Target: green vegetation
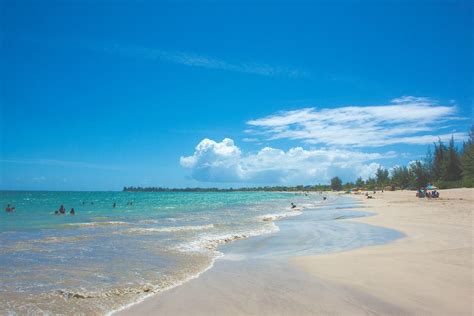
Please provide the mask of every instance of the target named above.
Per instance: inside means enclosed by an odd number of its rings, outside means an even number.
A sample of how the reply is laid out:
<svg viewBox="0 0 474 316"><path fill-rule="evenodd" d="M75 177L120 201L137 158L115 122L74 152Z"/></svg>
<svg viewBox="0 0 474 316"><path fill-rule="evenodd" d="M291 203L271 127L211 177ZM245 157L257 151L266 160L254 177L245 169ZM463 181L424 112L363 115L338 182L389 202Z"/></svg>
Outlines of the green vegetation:
<svg viewBox="0 0 474 316"><path fill-rule="evenodd" d="M464 143L460 151L456 146L452 137L447 147L441 140L434 144L434 154L429 150L424 161L416 161L411 163L407 166L396 166L392 169L391 178L388 170L380 167L376 172L376 178L370 178L364 182L360 177L356 182L355 187L372 190L377 188L382 189L387 187L394 188L411 189L420 188L432 183L441 189L464 187L474 187L474 126L472 126L469 135L468 141Z"/></svg>
<svg viewBox="0 0 474 316"><path fill-rule="evenodd" d="M277 192L286 192L309 191L327 191L331 190L329 185L320 185L309 185L305 186L301 185L295 186L271 186L253 187L231 188L198 188L200 187L192 188L174 188L152 187L124 187L122 191L131 192L250 192L254 191Z"/></svg>
<svg viewBox="0 0 474 316"><path fill-rule="evenodd" d="M342 181L339 177L335 177L331 179L331 189L335 191L340 191L342 188Z"/></svg>

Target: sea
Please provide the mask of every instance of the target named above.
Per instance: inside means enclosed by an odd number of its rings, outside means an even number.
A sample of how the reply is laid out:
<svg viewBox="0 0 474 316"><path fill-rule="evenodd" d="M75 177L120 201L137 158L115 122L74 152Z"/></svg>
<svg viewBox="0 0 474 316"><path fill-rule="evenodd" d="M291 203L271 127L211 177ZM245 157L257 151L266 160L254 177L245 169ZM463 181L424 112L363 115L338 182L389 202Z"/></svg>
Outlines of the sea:
<svg viewBox="0 0 474 316"><path fill-rule="evenodd" d="M187 282L211 268L216 260L237 260L247 257L280 257L334 252L389 242L404 235L396 231L355 222L349 219L371 215L358 200L348 196L320 193L255 192L26 192L4 191L0 193L0 201L3 208L9 204L15 207L15 212L0 211L0 314L73 314L106 315L136 303L150 296ZM264 241L267 246L260 250L243 242L250 239ZM62 204L66 209L66 214L54 214ZM76 215L68 214L72 207Z"/></svg>

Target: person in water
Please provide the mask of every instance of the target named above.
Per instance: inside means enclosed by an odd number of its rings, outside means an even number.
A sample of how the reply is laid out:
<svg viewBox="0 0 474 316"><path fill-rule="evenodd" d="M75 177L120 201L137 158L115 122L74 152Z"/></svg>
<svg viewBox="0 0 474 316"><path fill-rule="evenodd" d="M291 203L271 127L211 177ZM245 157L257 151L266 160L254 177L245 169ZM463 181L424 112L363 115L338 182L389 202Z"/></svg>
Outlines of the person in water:
<svg viewBox="0 0 474 316"><path fill-rule="evenodd" d="M113 206L114 209L116 207L116 203L114 201Z"/></svg>
<svg viewBox="0 0 474 316"><path fill-rule="evenodd" d="M291 207L292 209L296 208L296 206L292 201L291 203Z"/></svg>
<svg viewBox="0 0 474 316"><path fill-rule="evenodd" d="M61 214L65 214L66 213L66 209L65 209L64 205L61 205L59 209L59 213Z"/></svg>
<svg viewBox="0 0 474 316"><path fill-rule="evenodd" d="M10 206L10 205L9 203L5 209L6 212L13 212L15 209L15 207Z"/></svg>
<svg viewBox="0 0 474 316"><path fill-rule="evenodd" d="M71 208L70 213L70 215L75 215L75 211L74 208Z"/></svg>

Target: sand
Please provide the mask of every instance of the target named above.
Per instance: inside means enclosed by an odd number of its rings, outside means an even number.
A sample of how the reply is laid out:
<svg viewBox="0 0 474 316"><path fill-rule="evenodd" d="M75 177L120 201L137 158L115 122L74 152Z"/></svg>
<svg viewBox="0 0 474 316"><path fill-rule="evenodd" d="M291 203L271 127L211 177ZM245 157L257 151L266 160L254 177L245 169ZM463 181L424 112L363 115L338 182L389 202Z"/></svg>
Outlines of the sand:
<svg viewBox="0 0 474 316"><path fill-rule="evenodd" d="M292 259L292 263L314 276L349 288L355 291L369 293L379 299L389 302L411 314L450 315L473 315L473 223L474 189L441 190L441 199L415 199L413 191L376 193L373 200L367 199L366 204L379 215L355 220L374 225L393 228L406 234L406 237L386 245L362 248L347 252L334 254L296 258Z"/></svg>
<svg viewBox="0 0 474 316"><path fill-rule="evenodd" d="M345 252L292 258L283 260L262 259L258 260L218 260L214 267L199 277L180 286L150 298L119 313L123 315L353 315L375 314L380 315L473 315L473 214L474 189L441 190L441 198L437 200L416 199L414 191L377 193L374 200L364 200L369 210L376 212L375 216L356 219L357 221L399 230L407 236L385 245L361 248Z"/></svg>

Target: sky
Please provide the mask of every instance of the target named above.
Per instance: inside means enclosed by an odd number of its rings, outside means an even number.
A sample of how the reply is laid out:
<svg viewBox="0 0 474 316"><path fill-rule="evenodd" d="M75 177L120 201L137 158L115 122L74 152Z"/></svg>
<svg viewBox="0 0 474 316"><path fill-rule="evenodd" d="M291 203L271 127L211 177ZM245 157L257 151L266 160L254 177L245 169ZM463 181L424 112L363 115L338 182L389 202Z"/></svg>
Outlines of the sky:
<svg viewBox="0 0 474 316"><path fill-rule="evenodd" d="M433 141L453 138L461 145L473 120L473 5L471 1L391 1L146 1L24 1L0 0L0 190L120 190L124 186L203 187L229 187L328 183L331 177L338 176L344 181L353 181L358 177L369 178L379 166L389 168L423 158Z"/></svg>

